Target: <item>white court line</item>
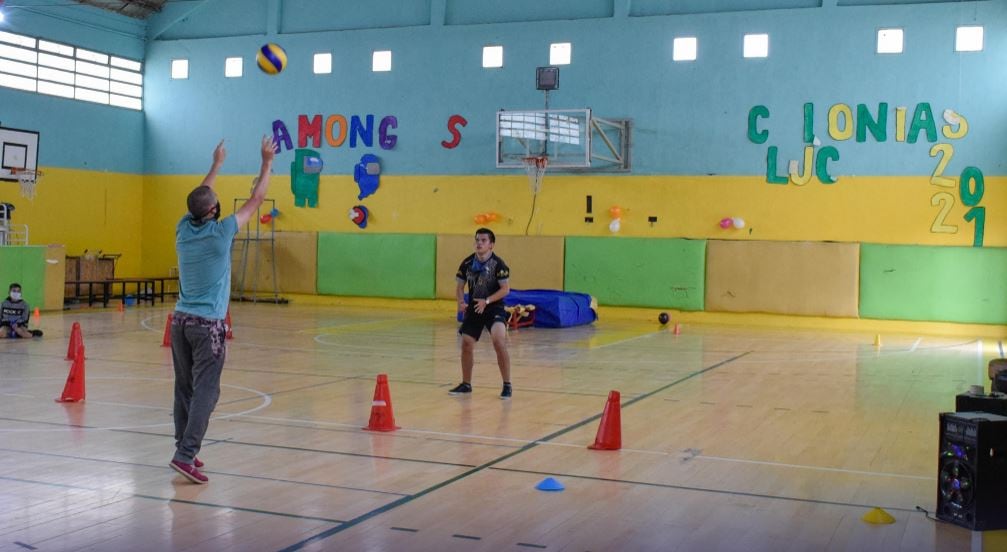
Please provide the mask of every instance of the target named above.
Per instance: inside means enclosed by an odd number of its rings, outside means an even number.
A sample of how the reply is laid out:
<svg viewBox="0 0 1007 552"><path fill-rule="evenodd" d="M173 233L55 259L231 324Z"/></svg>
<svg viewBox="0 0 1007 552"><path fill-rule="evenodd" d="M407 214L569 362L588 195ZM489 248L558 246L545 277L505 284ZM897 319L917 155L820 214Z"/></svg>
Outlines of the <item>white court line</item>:
<svg viewBox="0 0 1007 552"><path fill-rule="evenodd" d="M104 431L141 429L170 426L174 426L174 421L164 423L108 427L92 427L30 428L0 428L0 433L52 432L81 431ZM259 395L263 400L261 404L253 408L240 412L211 417L210 420L220 420L250 414L268 407L272 401L271 396L255 389L229 384L220 383L221 387L236 389ZM116 377L89 377L90 380L100 380L105 379L120 380L124 379L137 380L174 382L174 379L158 378ZM52 377L40 377L36 378L8 378L22 380L39 380L64 379ZM143 408L147 406L122 404L128 406ZM103 404L92 401L91 404ZM117 403L104 403L108 405ZM33 423L29 421L25 423Z"/></svg>
<svg viewBox="0 0 1007 552"><path fill-rule="evenodd" d="M913 344L909 350L909 352L915 352L922 340L922 336L916 339L916 340Z"/></svg>
<svg viewBox="0 0 1007 552"><path fill-rule="evenodd" d="M935 481L936 477L919 476L882 472L872 472L866 471L802 465L784 463L739 459L702 455L698 455L693 458L730 462L763 465L781 467L802 469L862 475L876 476Z"/></svg>
<svg viewBox="0 0 1007 552"><path fill-rule="evenodd" d="M595 346L588 346L586 350L592 351L602 349L610 346L622 344L634 341L645 338L649 338L662 332L661 331L657 331L634 337L608 343L603 345ZM587 341L590 342L590 337Z"/></svg>
<svg viewBox="0 0 1007 552"><path fill-rule="evenodd" d="M986 380L986 367L983 358L984 351L982 339L977 339L977 346L976 356L977 366L977 381L979 385L983 385Z"/></svg>
<svg viewBox="0 0 1007 552"><path fill-rule="evenodd" d="M935 481L936 477L917 476L884 472L875 472L784 463L764 461L739 459L703 455L689 456L689 458L727 462L731 462L810 470L871 476L913 479ZM397 432L445 437L465 438L514 443L587 449L587 445L549 441L532 440L470 434L411 429L401 429ZM360 424L350 424L277 417L257 416L245 416L246 418L279 421L296 422L305 424L322 425L351 428L362 431ZM664 456L678 456L682 453L639 449L622 448L621 451L634 453Z"/></svg>

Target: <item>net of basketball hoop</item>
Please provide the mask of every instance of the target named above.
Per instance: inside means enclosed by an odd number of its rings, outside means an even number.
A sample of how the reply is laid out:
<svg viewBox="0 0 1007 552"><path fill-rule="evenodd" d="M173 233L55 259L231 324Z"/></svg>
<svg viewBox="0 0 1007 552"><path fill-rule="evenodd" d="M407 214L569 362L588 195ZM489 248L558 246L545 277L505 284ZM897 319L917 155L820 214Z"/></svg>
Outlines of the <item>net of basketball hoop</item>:
<svg viewBox="0 0 1007 552"><path fill-rule="evenodd" d="M543 179L548 167L549 156L542 155L537 156L529 156L522 159L523 165L528 178L531 191L536 194L540 191Z"/></svg>
<svg viewBox="0 0 1007 552"><path fill-rule="evenodd" d="M34 199L36 192L38 181L43 175L42 171L37 170L19 169L13 168L9 170L18 180L20 188L20 192L22 196L30 200Z"/></svg>

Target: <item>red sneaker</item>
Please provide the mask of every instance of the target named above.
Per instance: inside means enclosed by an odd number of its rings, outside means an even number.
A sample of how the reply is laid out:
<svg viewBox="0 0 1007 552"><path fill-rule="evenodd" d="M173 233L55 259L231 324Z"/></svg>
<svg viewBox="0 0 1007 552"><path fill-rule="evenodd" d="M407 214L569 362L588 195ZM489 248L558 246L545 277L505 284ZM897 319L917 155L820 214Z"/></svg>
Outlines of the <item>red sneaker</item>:
<svg viewBox="0 0 1007 552"><path fill-rule="evenodd" d="M205 464L197 458L194 457L193 465L197 468L202 468Z"/></svg>
<svg viewBox="0 0 1007 552"><path fill-rule="evenodd" d="M169 465L169 466L192 482L198 484L203 484L208 482L208 478L199 471L195 466L174 460L172 460Z"/></svg>

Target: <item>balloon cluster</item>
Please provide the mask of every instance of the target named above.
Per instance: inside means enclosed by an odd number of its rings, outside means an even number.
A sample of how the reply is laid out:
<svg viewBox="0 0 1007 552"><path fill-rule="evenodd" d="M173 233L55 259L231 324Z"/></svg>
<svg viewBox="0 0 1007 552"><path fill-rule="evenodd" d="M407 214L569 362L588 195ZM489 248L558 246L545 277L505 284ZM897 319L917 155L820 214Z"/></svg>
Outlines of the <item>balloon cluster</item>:
<svg viewBox="0 0 1007 552"><path fill-rule="evenodd" d="M719 223L720 228L724 229L728 229L732 227L732 226L737 229L745 228L745 222L743 218L739 217L726 217L721 219Z"/></svg>
<svg viewBox="0 0 1007 552"><path fill-rule="evenodd" d="M609 215L612 220L609 225L609 229L613 234L619 232L621 228L621 219L623 215L623 210L619 205L614 205L609 208Z"/></svg>
<svg viewBox="0 0 1007 552"><path fill-rule="evenodd" d="M500 220L500 215L494 212L489 212L485 213L480 213L474 216L473 219L475 223L480 225L495 222Z"/></svg>
<svg viewBox="0 0 1007 552"><path fill-rule="evenodd" d="M279 209L273 208L272 210L260 216L260 223L265 224L269 224L273 219L277 218L280 214Z"/></svg>

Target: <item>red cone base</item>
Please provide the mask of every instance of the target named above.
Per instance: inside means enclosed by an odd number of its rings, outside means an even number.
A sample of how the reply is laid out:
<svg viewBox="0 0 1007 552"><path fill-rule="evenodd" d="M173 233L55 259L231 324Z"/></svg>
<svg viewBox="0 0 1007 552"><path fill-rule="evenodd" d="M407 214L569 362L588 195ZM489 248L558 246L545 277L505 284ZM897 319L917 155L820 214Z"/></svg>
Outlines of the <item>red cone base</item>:
<svg viewBox="0 0 1007 552"><path fill-rule="evenodd" d="M83 343L78 348L61 396L56 402L76 402L85 400L85 353Z"/></svg>
<svg viewBox="0 0 1007 552"><path fill-rule="evenodd" d="M364 429L371 431L377 431L388 432L400 429L395 424L388 380L386 374L378 374L373 398L371 412L368 426Z"/></svg>
<svg viewBox="0 0 1007 552"><path fill-rule="evenodd" d="M79 347L83 346L81 328L78 322L73 322L66 358L66 360L75 360L76 354Z"/></svg>
<svg viewBox="0 0 1007 552"><path fill-rule="evenodd" d="M620 395L619 391L612 390L609 395L602 416L601 421L594 443L587 448L598 450L619 450L621 447L621 410Z"/></svg>
<svg viewBox="0 0 1007 552"><path fill-rule="evenodd" d="M162 343L162 347L171 347L171 327L173 319L173 313L168 313L163 338Z"/></svg>

